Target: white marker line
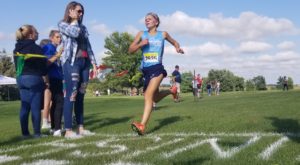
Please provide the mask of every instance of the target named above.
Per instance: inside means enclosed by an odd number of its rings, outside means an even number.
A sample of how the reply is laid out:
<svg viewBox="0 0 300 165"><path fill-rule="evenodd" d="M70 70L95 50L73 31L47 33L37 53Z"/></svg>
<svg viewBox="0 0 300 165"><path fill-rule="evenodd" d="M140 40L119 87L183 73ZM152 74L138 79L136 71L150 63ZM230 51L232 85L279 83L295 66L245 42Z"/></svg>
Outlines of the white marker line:
<svg viewBox="0 0 300 165"><path fill-rule="evenodd" d="M58 152L66 150L68 148L64 148L62 145L62 148L55 149L49 150L48 151L35 154L34 153L31 157L35 158L38 157L47 155Z"/></svg>
<svg viewBox="0 0 300 165"><path fill-rule="evenodd" d="M148 165L144 163L141 164L139 163L135 163L120 161L120 160L118 161L113 163L107 164L110 165Z"/></svg>
<svg viewBox="0 0 300 165"><path fill-rule="evenodd" d="M69 161L63 160L51 160L47 159L45 160L41 159L43 160L39 160L29 163L24 163L20 165L64 165L69 164Z"/></svg>
<svg viewBox="0 0 300 165"><path fill-rule="evenodd" d="M259 157L265 160L268 160L271 156L281 145L289 140L289 138L285 136L286 137L283 137L277 141L273 143L261 153L260 152Z"/></svg>
<svg viewBox="0 0 300 165"><path fill-rule="evenodd" d="M173 151L169 153L162 153L163 157L168 158L169 158L179 153L195 148L202 145L206 143L208 143L210 142L208 141L212 139L206 139L207 140L195 141L197 142L189 145L188 145L185 147L180 148Z"/></svg>
<svg viewBox="0 0 300 165"><path fill-rule="evenodd" d="M71 153L71 155L84 158L87 157L95 157L103 155L111 155L126 151L127 149L127 147L123 145L109 145L109 143L114 142L120 141L120 139L115 139L115 137L102 141L99 141L94 143L96 147L103 148L111 148L115 150L107 152L88 153L84 153L79 150L77 150ZM90 144L92 144L91 142Z"/></svg>
<svg viewBox="0 0 300 165"><path fill-rule="evenodd" d="M179 138L171 141L165 142L167 143L163 143L160 145L155 146L146 148L145 150L139 150L134 152L130 155L129 155L125 157L131 158L147 152L155 150L165 146L177 143L183 140L183 138Z"/></svg>
<svg viewBox="0 0 300 165"><path fill-rule="evenodd" d="M113 151L104 152L90 153L91 152L87 153L83 153L82 151L78 150L75 151L70 154L77 157L85 158L88 157L97 157L103 155L111 155L126 151L127 149L127 147L123 145L107 145L102 147L108 147L114 149Z"/></svg>
<svg viewBox="0 0 300 165"><path fill-rule="evenodd" d="M16 160L21 159L21 157L17 156L10 156L4 155L0 155L0 164L3 163Z"/></svg>
<svg viewBox="0 0 300 165"><path fill-rule="evenodd" d="M44 145L55 143L63 141L61 140L58 140L54 141L50 143L42 143L31 145L21 145L21 146L14 148L9 147L11 148L9 148L0 150L0 153L4 153L11 152L19 150L23 150L28 148L40 146L46 146Z"/></svg>
<svg viewBox="0 0 300 165"><path fill-rule="evenodd" d="M212 139L209 141L213 150L217 153L218 157L223 158L227 158L231 157L242 150L243 149L249 146L254 143L260 139L260 137L256 136L253 137L248 141L244 144L239 146L240 147L232 147L234 148L227 150L229 151L223 151L217 143L218 139Z"/></svg>

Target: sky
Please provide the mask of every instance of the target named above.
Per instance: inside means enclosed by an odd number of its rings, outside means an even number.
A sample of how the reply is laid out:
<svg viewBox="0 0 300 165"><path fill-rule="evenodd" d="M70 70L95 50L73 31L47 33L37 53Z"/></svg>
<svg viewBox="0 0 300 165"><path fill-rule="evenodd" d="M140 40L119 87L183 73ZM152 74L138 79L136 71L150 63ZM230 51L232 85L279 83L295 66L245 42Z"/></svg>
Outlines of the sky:
<svg viewBox="0 0 300 165"><path fill-rule="evenodd" d="M90 34L90 41L99 65L101 62L101 58L105 57L104 39L114 32L128 32L134 36L140 31L146 30L144 23L144 16L149 12L154 12L159 15L161 22L159 30L167 32L178 42L186 53L182 55L175 52L175 48L170 44L166 42L163 63L169 75L173 71L175 65L179 65L181 72L195 71L206 78L210 69L226 69L247 80L257 76L264 76L268 85L277 83L279 76L287 76L292 78L295 84L300 84L300 41L300 21L299 12L300 1L294 0L201 0L188 0L184 1L174 0L129 0L125 1L117 0L98 1L94 0L77 1L82 3L85 9L85 13L83 22L87 27ZM5 0L1 2L0 19L0 50L4 49L9 53L13 52L15 41L15 31L24 24L31 24L35 26L40 34L38 42L42 39L47 38L51 29L57 29L57 23L63 18L65 7L71 1L61 0L54 0L50 1L34 0L21 1L17 0Z"/></svg>

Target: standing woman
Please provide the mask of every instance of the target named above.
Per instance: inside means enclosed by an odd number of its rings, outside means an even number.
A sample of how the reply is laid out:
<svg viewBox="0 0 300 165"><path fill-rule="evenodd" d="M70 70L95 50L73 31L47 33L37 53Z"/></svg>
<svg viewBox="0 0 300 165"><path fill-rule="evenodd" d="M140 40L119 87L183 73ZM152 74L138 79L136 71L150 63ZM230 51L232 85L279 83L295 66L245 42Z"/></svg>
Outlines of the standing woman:
<svg viewBox="0 0 300 165"><path fill-rule="evenodd" d="M68 4L66 8L63 20L58 23L58 27L60 32L62 36L62 41L64 49L62 54L61 61L63 66L63 70L65 87L64 108L63 112L64 116L64 124L66 131L65 138L77 138L82 136L80 135L93 135L94 133L84 129L83 125L84 123L83 115L84 109L84 97L89 77L89 71L91 64L93 67L93 69L95 76L97 71L96 62L88 37L88 32L86 27L82 24L84 12L84 8L80 3L73 1ZM72 131L72 112L74 106L75 111L76 121L78 126L78 130L77 134Z"/></svg>
<svg viewBox="0 0 300 165"><path fill-rule="evenodd" d="M16 38L17 42L15 46L14 53L14 60L16 69L17 77L17 84L20 91L21 102L20 119L22 134L24 138L30 137L30 133L28 128L28 124L29 112L31 111L32 122L34 133L34 137L37 138L41 137L40 125L41 123L41 106L43 97L43 93L45 88L45 83L49 85L49 83L46 77L47 71L47 58L43 54L42 48L35 43L38 38L38 33L34 26L30 25L24 25L16 31Z"/></svg>
<svg viewBox="0 0 300 165"><path fill-rule="evenodd" d="M153 102L157 103L158 102L169 94L173 94L173 97L176 97L177 89L174 85L170 90L159 91L159 87L161 82L163 78L167 76L167 72L166 72L162 63L164 48L164 40L166 40L174 46L177 52L183 54L184 52L180 47L179 43L170 36L167 32L163 31L158 31L157 28L159 26L160 22L159 18L157 14L150 12L145 17L145 24L148 31L140 31L136 36L133 42L129 48L129 53L133 53L141 49L143 58L142 59L141 67L143 72L143 77L145 78L144 87L144 111L141 122L133 122L131 126L133 130L137 132L139 135L143 135L145 132L145 127L150 117Z"/></svg>

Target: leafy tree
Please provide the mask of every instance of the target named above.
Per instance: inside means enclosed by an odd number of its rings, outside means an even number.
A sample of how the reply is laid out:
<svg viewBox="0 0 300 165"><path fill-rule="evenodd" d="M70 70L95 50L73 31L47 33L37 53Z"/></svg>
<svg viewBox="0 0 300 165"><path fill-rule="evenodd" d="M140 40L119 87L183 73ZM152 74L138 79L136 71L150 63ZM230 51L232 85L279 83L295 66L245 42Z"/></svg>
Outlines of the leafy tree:
<svg viewBox="0 0 300 165"><path fill-rule="evenodd" d="M260 75L261 76L257 76L252 79L255 85L256 90L267 90L265 78L264 77Z"/></svg>
<svg viewBox="0 0 300 165"><path fill-rule="evenodd" d="M1 52L0 50L1 55L0 56L0 75L2 75L10 77L15 77L15 73L14 62L13 64L12 59L9 55L8 57L4 48ZM0 100L14 100L19 99L19 93L18 89L16 85L4 85L0 86Z"/></svg>
<svg viewBox="0 0 300 165"><path fill-rule="evenodd" d="M183 93L192 92L192 85L191 83L193 79L193 75L192 72L184 72L186 73L182 73L181 76L182 80L181 85L181 92Z"/></svg>
<svg viewBox="0 0 300 165"><path fill-rule="evenodd" d="M209 71L207 80L204 82L206 85L207 81L213 81L211 82L218 81L219 81L221 85L221 91L240 91L244 90L244 78L240 77L234 75L231 71L223 69L224 70L215 70L213 69Z"/></svg>
<svg viewBox="0 0 300 165"><path fill-rule="evenodd" d="M255 89L255 84L253 80L251 78L249 81L248 79L245 83L246 92L247 91L254 91Z"/></svg>
<svg viewBox="0 0 300 165"><path fill-rule="evenodd" d="M279 76L276 86L277 89L283 89L284 76ZM293 89L294 84L293 83L293 79L290 77L288 77L288 87L289 89Z"/></svg>
<svg viewBox="0 0 300 165"><path fill-rule="evenodd" d="M289 89L293 89L294 85L293 83L293 79L290 77L288 77L288 87Z"/></svg>
<svg viewBox="0 0 300 165"><path fill-rule="evenodd" d="M114 32L110 36L105 39L105 43L104 47L108 50L105 53L106 57L102 59L104 64L113 67L113 72L107 75L106 80L102 85L108 88L115 90L123 90L123 88L130 88L134 87L138 88L142 86L140 82L141 74L139 70L140 62L142 57L141 55L141 51L137 51L136 53L130 54L128 53L128 49L131 43L133 42L134 38L133 36L125 32L125 33ZM116 73L120 73L124 71L128 71L128 73L122 76L117 76Z"/></svg>
<svg viewBox="0 0 300 165"><path fill-rule="evenodd" d="M14 63L12 62L12 58L6 55L2 55L4 56L0 56L0 74L3 75L11 77L15 77L15 72Z"/></svg>

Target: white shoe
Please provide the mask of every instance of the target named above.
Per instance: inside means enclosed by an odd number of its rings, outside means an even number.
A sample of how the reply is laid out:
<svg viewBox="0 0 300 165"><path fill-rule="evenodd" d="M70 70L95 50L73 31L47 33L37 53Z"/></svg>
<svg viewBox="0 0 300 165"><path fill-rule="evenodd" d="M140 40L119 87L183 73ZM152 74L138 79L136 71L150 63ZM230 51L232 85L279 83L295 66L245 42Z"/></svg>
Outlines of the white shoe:
<svg viewBox="0 0 300 165"><path fill-rule="evenodd" d="M78 139L84 137L81 135L77 134L73 132L68 134L67 135L66 133L64 137L68 139Z"/></svg>
<svg viewBox="0 0 300 165"><path fill-rule="evenodd" d="M79 135L86 136L91 136L95 135L95 133L88 130L84 130L80 131Z"/></svg>
<svg viewBox="0 0 300 165"><path fill-rule="evenodd" d="M61 137L62 135L61 130L56 130L55 132L54 130L53 136L57 137Z"/></svg>
<svg viewBox="0 0 300 165"><path fill-rule="evenodd" d="M42 125L42 129L50 129L51 127L51 126L48 122L47 124L43 123Z"/></svg>

